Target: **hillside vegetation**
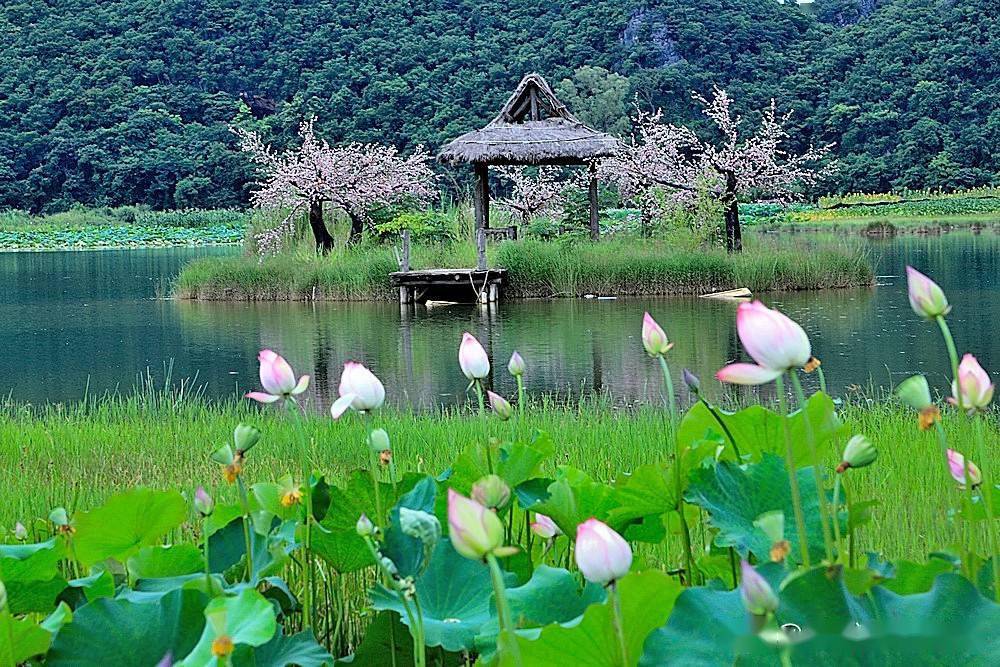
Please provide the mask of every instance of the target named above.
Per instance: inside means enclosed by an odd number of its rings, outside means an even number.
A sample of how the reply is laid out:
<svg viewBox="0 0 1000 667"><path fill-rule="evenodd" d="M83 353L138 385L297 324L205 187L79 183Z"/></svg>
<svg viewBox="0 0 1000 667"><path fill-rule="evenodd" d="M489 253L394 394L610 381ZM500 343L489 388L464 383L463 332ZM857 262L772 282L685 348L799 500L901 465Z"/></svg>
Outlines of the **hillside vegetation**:
<svg viewBox="0 0 1000 667"><path fill-rule="evenodd" d="M47 212L64 210L74 203L104 206L139 203L158 208L227 208L245 205L251 173L228 128L233 125L260 129L278 145L289 141L300 118L317 113L323 134L332 141L378 141L410 150L420 142L435 150L444 140L488 120L524 72L543 73L584 119L620 132L633 98L643 107L662 106L672 122L700 123L690 91L708 92L714 83L724 87L748 110L774 97L795 115L796 137L802 144L836 142L841 168L824 188L837 191L966 186L997 181L1000 159L990 148L1000 143L1000 71L1000 24L974 0L818 0L814 16L773 0L594 0L590 2L529 2L525 0L333 0L224 0L146 2L142 0L23 0L3 3L0 20L0 206Z"/></svg>

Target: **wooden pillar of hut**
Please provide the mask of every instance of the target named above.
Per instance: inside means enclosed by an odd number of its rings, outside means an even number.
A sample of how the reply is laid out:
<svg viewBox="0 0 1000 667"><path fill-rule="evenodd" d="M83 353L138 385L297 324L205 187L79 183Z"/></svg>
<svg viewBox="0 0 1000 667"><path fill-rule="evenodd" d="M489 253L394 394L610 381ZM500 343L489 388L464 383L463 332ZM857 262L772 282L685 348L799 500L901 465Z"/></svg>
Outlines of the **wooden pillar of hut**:
<svg viewBox="0 0 1000 667"><path fill-rule="evenodd" d="M595 241L599 240L600 236L598 202L598 193L596 163L591 162L589 166L589 184L588 191L589 199L590 231L591 239Z"/></svg>
<svg viewBox="0 0 1000 667"><path fill-rule="evenodd" d="M486 229L489 229L489 198L488 167L486 163L475 162L474 167L476 181L474 191L475 231L477 250L477 269L482 270L486 269L485 247L486 243Z"/></svg>

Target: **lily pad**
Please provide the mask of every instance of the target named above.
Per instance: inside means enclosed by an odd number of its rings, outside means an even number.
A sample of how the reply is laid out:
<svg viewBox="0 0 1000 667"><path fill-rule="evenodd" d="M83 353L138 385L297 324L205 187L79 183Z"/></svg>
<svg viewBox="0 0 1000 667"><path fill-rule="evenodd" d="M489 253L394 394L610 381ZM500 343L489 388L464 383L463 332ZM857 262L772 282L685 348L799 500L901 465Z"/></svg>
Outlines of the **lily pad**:
<svg viewBox="0 0 1000 667"><path fill-rule="evenodd" d="M41 543L17 545L0 545L0 578L6 589L8 607L11 614L20 614L32 612L48 612L55 608L57 597L66 586L66 581L59 572L58 566L61 559L65 557L65 549L61 538L53 538Z"/></svg>
<svg viewBox="0 0 1000 667"><path fill-rule="evenodd" d="M784 459L766 453L759 463L742 466L726 461L719 462L713 469L700 469L693 471L685 499L709 512L709 521L719 531L715 537L715 545L722 547L735 547L744 557L749 551L760 561L768 561L772 540L755 522L762 514L777 510L784 513L785 538L793 545L788 559L797 563L801 553L794 517L793 502ZM817 560L824 556L823 537L819 511L819 501L812 468L802 468L797 473L810 553Z"/></svg>
<svg viewBox="0 0 1000 667"><path fill-rule="evenodd" d="M441 539L438 544L427 568L415 582L417 595L423 615L426 646L441 646L448 651L471 651L475 645L475 638L490 619L493 606L493 589L488 567L483 563L464 558L456 552L448 539ZM400 614L403 623L408 625L403 604L397 593L379 585L371 593L373 607L379 611L390 610ZM511 575L507 575L508 584L515 578Z"/></svg>
<svg viewBox="0 0 1000 667"><path fill-rule="evenodd" d="M114 558L122 562L145 546L155 544L167 533L181 524L187 517L188 512L187 503L178 491L155 491L150 489L141 488L111 497L103 506L78 515L76 521L76 532L74 536L74 548L76 557L87 566L108 558Z"/></svg>

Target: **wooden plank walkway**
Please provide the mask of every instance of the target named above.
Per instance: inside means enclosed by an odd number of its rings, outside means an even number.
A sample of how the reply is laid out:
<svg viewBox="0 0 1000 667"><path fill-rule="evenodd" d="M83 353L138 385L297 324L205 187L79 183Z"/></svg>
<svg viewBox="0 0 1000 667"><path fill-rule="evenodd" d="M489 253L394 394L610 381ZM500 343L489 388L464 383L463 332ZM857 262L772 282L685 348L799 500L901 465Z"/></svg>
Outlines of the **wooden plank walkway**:
<svg viewBox="0 0 1000 667"><path fill-rule="evenodd" d="M399 288L400 303L424 303L429 300L465 303L496 303L501 295L501 290L507 279L507 269L484 269L463 268L459 269L431 269L394 272L390 274L390 284Z"/></svg>

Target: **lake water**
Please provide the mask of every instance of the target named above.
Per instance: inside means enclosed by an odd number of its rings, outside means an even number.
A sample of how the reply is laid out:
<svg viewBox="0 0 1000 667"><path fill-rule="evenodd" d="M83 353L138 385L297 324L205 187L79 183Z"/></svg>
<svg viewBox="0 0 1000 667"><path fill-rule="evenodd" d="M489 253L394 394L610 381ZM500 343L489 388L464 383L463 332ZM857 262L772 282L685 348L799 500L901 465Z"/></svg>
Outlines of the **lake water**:
<svg viewBox="0 0 1000 667"><path fill-rule="evenodd" d="M608 392L621 404L660 396L658 369L643 353L639 336L643 310L650 310L676 344L671 354L672 369L691 368L714 396L727 391L711 378L716 369L742 355L734 326L735 304L694 298L649 298L507 302L492 311L466 305L419 307L402 313L398 304L294 303L261 304L181 302L162 298L170 279L192 258L237 252L233 247L79 252L0 253L0 393L28 402L65 401L109 391L129 391L147 371L158 383L191 379L213 397L233 395L257 387L255 352L267 346L285 355L297 371L314 375L309 399L322 407L334 400L343 360L362 360L382 378L393 401L423 408L465 400L466 382L457 365L457 349L463 330L473 331L487 346L499 371L493 382L501 393L512 394L515 388L504 367L512 350L519 350L530 366L525 380L530 391L571 395L595 391ZM779 307L806 327L834 392L856 385L886 386L914 372L923 371L942 389L947 365L937 329L915 317L907 303L903 270L907 262L929 272L945 289L954 307L951 320L959 350L975 352L986 368L1000 373L1000 337L993 334L1000 317L1000 236L989 232L867 241L878 260L878 286L869 289L759 295L767 304Z"/></svg>

